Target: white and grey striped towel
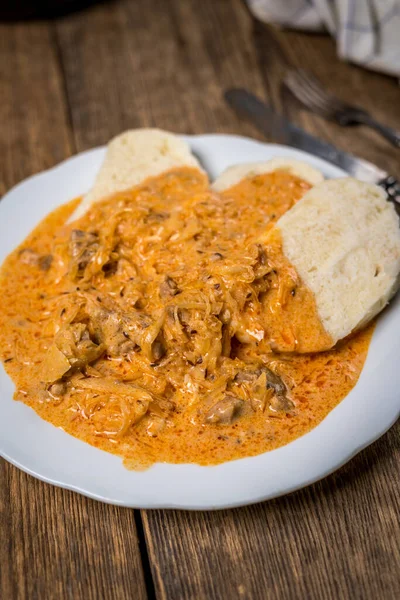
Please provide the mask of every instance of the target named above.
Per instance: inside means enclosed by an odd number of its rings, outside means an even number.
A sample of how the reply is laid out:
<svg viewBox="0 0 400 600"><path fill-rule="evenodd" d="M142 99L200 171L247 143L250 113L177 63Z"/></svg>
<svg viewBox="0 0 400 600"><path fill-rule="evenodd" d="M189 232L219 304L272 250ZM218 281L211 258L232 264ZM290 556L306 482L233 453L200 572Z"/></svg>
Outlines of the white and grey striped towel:
<svg viewBox="0 0 400 600"><path fill-rule="evenodd" d="M247 0L250 9L255 16L263 21L276 24L285 27L310 31L319 31L326 30L336 39L338 55L343 59L366 67L375 70L400 77L400 0Z"/></svg>

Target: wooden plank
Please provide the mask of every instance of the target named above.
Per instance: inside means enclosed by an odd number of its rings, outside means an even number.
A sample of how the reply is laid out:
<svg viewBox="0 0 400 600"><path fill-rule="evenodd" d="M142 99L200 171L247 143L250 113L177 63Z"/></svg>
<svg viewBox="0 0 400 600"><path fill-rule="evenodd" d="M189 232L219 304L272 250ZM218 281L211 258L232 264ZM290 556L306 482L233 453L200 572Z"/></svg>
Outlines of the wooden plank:
<svg viewBox="0 0 400 600"><path fill-rule="evenodd" d="M100 504L73 493L44 484L23 473L0 459L0 597L4 599L67 598L79 599L118 598L147 598L133 511ZM1 193L25 177L55 164L75 151L69 123L69 117L58 60L58 54L52 26L44 22L0 26L0 120L2 124L0 173Z"/></svg>
<svg viewBox="0 0 400 600"><path fill-rule="evenodd" d="M145 512L144 519L158 597L202 600L239 599L262 599L379 598L396 598L400 592L398 569L400 563L399 532L399 517L400 511L398 473L400 461L400 427L398 423L388 434L360 454L338 472L319 483L289 496L265 503L240 509L210 513L197 513L170 511Z"/></svg>
<svg viewBox="0 0 400 600"><path fill-rule="evenodd" d="M74 493L51 486L38 481L1 461L0 520L3 541L0 552L1 574L1 598L23 599L40 598L52 599L67 598L72 600L108 598L118 600L122 598L147 599L142 570L134 515L134 511L96 502Z"/></svg>
<svg viewBox="0 0 400 600"><path fill-rule="evenodd" d="M2 126L2 134L0 138L1 167L0 186L0 195L4 194L7 189L29 175L52 166L73 152L68 127L68 117L64 100L62 83L53 46L52 33L48 25L39 22L34 25L21 24L17 25L0 25L0 115Z"/></svg>
<svg viewBox="0 0 400 600"><path fill-rule="evenodd" d="M250 125L237 121L223 101L222 94L226 86L244 85L260 93L263 89L255 54L249 43L248 29L250 25L247 18L242 28L243 9L236 3L233 12L230 2L188 2L156 0L150 3L145 0L122 0L117 4L111 3L64 19L57 27L71 108L73 128L78 150L105 143L114 135L127 128L153 126L184 133L225 132L250 133L254 131ZM221 37L223 22L231 22L235 35Z"/></svg>
<svg viewBox="0 0 400 600"><path fill-rule="evenodd" d="M222 93L226 86L245 86L269 99L275 105L290 113L299 123L323 137L359 153L394 166L397 153L364 129L344 130L301 111L293 103L281 102L278 83L290 63L311 69L333 88L368 99L365 104L394 125L399 121L394 109L395 82L341 63L336 59L333 43L325 37L280 32L253 22L241 1L152 0L120 0L65 18L57 24L57 33L70 107L74 138L78 151L104 142L125 128L143 126L157 126L180 132L199 133L216 131L240 133L262 138L251 125L239 121L223 102ZM398 566L399 506L399 430L398 426L336 474L308 489L275 501L252 507L215 513L193 513L170 511L141 511L156 592L159 598L261 598L397 597L399 591Z"/></svg>

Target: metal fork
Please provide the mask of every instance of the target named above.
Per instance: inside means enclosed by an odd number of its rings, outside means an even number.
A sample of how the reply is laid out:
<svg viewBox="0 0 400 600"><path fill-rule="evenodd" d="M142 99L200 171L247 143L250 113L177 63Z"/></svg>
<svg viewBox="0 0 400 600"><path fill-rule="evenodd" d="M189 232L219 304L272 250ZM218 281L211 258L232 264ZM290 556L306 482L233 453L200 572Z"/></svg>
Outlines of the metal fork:
<svg viewBox="0 0 400 600"><path fill-rule="evenodd" d="M362 124L370 127L379 133L395 146L400 148L400 133L391 128L384 125L375 120L368 112L356 106L350 105L324 90L321 83L313 76L302 69L293 69L288 72L283 82L283 84L305 107L326 119L333 121L343 126Z"/></svg>

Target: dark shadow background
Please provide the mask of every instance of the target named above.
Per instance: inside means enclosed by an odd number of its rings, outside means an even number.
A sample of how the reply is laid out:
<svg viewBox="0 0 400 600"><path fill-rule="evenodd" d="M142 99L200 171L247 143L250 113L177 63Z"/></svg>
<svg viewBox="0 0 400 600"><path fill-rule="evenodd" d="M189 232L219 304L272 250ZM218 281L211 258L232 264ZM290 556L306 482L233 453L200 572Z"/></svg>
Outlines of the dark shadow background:
<svg viewBox="0 0 400 600"><path fill-rule="evenodd" d="M29 19L38 19L65 16L75 11L86 8L94 4L99 4L111 0L3 0L0 4L0 20L5 21L17 21Z"/></svg>

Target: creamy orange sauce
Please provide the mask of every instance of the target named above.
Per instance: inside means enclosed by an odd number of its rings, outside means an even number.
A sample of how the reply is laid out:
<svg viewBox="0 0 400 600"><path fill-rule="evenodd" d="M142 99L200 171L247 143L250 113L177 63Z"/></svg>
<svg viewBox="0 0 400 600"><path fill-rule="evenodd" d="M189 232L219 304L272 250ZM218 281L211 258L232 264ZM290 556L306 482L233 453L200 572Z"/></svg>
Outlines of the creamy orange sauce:
<svg viewBox="0 0 400 600"><path fill-rule="evenodd" d="M276 352L296 352L303 353L317 350L322 351L329 349L334 345L331 337L325 330L319 318L313 293L307 287L299 277L295 269L283 253L282 240L279 228L273 227L263 241L262 246L269 261L279 275L276 287L270 290L267 299L268 308L263 302L257 308L265 333L264 338L259 347L263 352L272 349Z"/></svg>
<svg viewBox="0 0 400 600"><path fill-rule="evenodd" d="M331 341L319 322L313 297L283 255L279 235L272 232L267 245L260 246L257 239L310 188L306 182L280 171L249 179L219 195L210 191L205 177L194 169L177 169L97 204L76 223L65 224L80 200L69 203L48 216L6 260L0 272L0 353L6 369L16 385L15 398L31 406L41 417L90 444L121 456L128 467L142 468L158 462L214 464L271 450L290 442L316 426L354 387L365 362L373 326L340 343L334 350L313 355L288 353L306 351L310 338L327 348ZM89 250L82 249L82 232L71 242L71 230L89 233ZM62 335L72 331L82 339L74 342ZM213 410L219 402L222 412Z"/></svg>

